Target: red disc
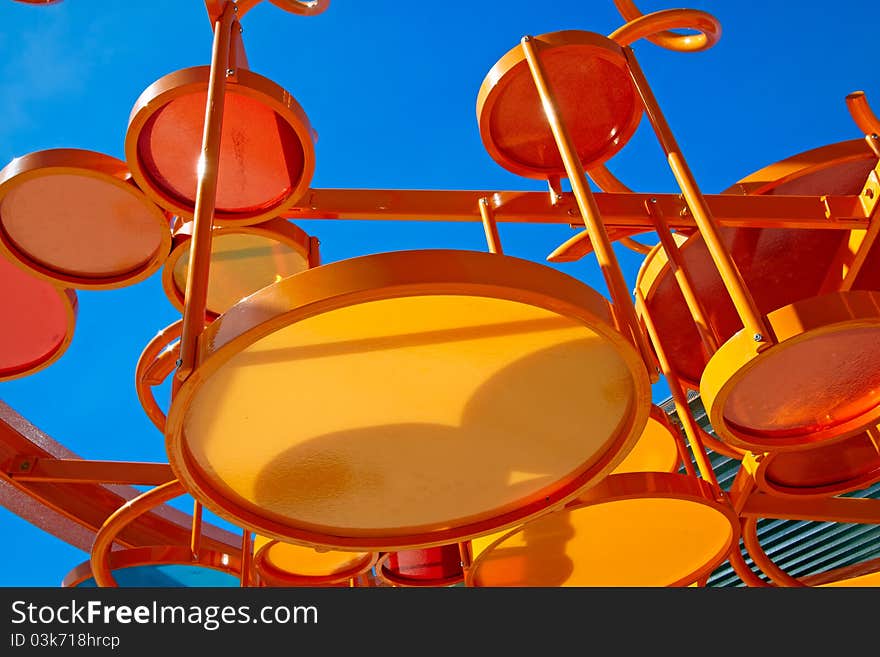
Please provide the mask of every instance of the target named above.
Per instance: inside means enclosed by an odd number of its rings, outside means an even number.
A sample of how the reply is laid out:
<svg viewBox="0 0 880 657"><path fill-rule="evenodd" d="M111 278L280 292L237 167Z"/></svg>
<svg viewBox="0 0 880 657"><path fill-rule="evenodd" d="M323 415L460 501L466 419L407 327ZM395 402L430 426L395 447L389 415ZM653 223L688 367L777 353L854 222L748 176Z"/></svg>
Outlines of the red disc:
<svg viewBox="0 0 880 657"><path fill-rule="evenodd" d="M0 313L4 317L0 324L0 381L25 376L45 367L60 357L69 344L73 334L77 305L77 299L73 290L58 288L34 276L0 257Z"/></svg>
<svg viewBox="0 0 880 657"><path fill-rule="evenodd" d="M295 202L307 188L314 168L313 135L304 112L290 95L271 81L247 70L238 70L237 80L227 80L221 135L215 218L217 223L252 224L275 216ZM156 202L175 214L191 218L194 211L204 125L209 67L197 67L175 72L158 80L141 95L133 109L126 138L126 156L135 179Z"/></svg>

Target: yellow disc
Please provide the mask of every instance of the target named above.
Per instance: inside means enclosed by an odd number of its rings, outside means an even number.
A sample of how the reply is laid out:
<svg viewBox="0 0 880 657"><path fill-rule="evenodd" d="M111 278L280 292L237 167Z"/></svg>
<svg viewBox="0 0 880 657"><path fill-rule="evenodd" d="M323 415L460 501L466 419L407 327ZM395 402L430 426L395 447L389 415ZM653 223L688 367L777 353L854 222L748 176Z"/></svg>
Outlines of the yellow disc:
<svg viewBox="0 0 880 657"><path fill-rule="evenodd" d="M176 396L168 417L167 446L173 466L195 495L219 514L274 538L348 549L399 549L447 543L509 526L565 502L612 470L628 453L645 426L650 407L647 371L632 346L610 325L607 302L591 288L549 267L507 256L461 251L414 251L365 256L308 270L262 289L214 321L203 335L204 361Z"/></svg>
<svg viewBox="0 0 880 657"><path fill-rule="evenodd" d="M652 409L647 423L635 446L621 463L613 470L612 474L618 474L630 472L676 472L680 462L680 457L674 432L678 431L671 424L668 418L661 408L655 405Z"/></svg>
<svg viewBox="0 0 880 657"><path fill-rule="evenodd" d="M475 558L468 575L469 585L487 587L520 586L554 587L563 586L655 587L689 585L709 573L723 560L739 535L737 517L730 506L714 501L705 482L685 475L665 473L629 473L610 476L564 510L540 517L511 532L475 539L472 544Z"/></svg>
<svg viewBox="0 0 880 657"><path fill-rule="evenodd" d="M264 583L277 586L315 585L349 579L369 569L375 562L378 555L368 552L348 552L333 550L320 550L310 547L291 544L257 535L254 540L254 565Z"/></svg>

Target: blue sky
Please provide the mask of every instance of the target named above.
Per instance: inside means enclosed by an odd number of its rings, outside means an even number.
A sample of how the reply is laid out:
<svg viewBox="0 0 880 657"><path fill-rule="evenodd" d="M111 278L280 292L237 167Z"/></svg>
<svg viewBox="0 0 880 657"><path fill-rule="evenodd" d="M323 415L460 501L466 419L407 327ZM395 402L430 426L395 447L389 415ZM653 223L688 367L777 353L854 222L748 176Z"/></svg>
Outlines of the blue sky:
<svg viewBox="0 0 880 657"><path fill-rule="evenodd" d="M298 18L264 2L244 18L244 37L251 69L275 81L295 96L319 134L313 187L432 189L544 189L542 184L509 174L489 158L480 142L475 115L476 92L489 68L524 35L574 28L607 34L623 23L611 0L514 0L461 3L335 1L320 17ZM845 109L844 96L860 88L880 107L880 87L876 78L874 4L865 0L778 2L693 0L682 4L714 13L724 26L721 40L712 50L693 54L670 53L642 40L634 48L704 193L717 193L757 168L810 148L861 136ZM128 116L135 99L154 80L177 69L210 63L211 32L201 0L116 1L112 0L68 0L45 8L0 0L0 167L15 157L46 148L71 147L100 151L121 158ZM85 458L166 461L162 438L140 410L132 378L139 353L155 333L180 317L163 294L158 273L142 283L115 291L79 291L79 317L72 345L58 363L27 378L0 383L0 398L32 423ZM381 223L314 221L301 226L321 239L324 262L385 250L436 247L486 249L479 224ZM0 506L1 586L54 586L88 555L35 528ZM632 140L608 166L636 191L677 192L656 142L645 120ZM540 261L573 232L566 226L501 225L501 237L507 254ZM594 259L558 267L606 293ZM622 248L618 253L631 288L641 258ZM643 12L669 8L679 3L642 0ZM657 385L654 399L666 397L665 385Z"/></svg>

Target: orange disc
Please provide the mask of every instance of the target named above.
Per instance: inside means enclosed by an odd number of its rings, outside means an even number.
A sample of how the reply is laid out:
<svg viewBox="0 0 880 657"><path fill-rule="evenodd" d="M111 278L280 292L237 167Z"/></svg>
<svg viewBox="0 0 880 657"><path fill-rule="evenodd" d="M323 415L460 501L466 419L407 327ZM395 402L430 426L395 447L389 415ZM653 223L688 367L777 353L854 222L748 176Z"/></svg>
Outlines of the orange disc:
<svg viewBox="0 0 880 657"><path fill-rule="evenodd" d="M241 299L269 284L309 268L310 263L318 261L317 246L313 246L309 236L295 225L283 219L276 218L256 225L215 227L212 235L211 258L206 308L209 316L214 317L224 312ZM171 303L183 313L184 295L189 264L192 222L187 222L175 230L172 250L163 270L163 287Z"/></svg>
<svg viewBox="0 0 880 657"><path fill-rule="evenodd" d="M611 475L563 510L543 516L509 532L473 540L474 561L467 574L468 585L487 587L528 587L588 586L621 587L687 586L712 572L726 557L739 538L739 524L733 508L728 504L714 500L708 484L700 479L673 473L628 473Z"/></svg>
<svg viewBox="0 0 880 657"><path fill-rule="evenodd" d="M555 32L533 37L549 84L556 98L557 110L585 168L589 169L609 159L622 148L634 133L644 109L631 80L624 52L617 43L599 34L574 30ZM566 173L522 48L517 46L504 55L492 68L482 83L477 100L477 115L482 141L490 156L503 167L519 175L536 178L565 177Z"/></svg>
<svg viewBox="0 0 880 657"><path fill-rule="evenodd" d="M77 312L77 298L74 290L58 288L0 257L0 313L4 317L0 324L0 381L18 378L31 374L47 366L56 360L65 352L73 337Z"/></svg>
<svg viewBox="0 0 880 657"><path fill-rule="evenodd" d="M150 546L111 551L107 557L114 577L121 587L192 587L205 588L223 586L240 586L241 560L239 555L204 549L200 550L198 557L194 558L190 547L176 546ZM62 587L96 587L90 561L86 561L73 569L63 578Z"/></svg>
<svg viewBox="0 0 880 657"><path fill-rule="evenodd" d="M829 497L863 489L880 480L880 434L876 427L846 439L811 449L754 454L748 453L743 460L744 467L749 469L759 489L770 494L803 497Z"/></svg>
<svg viewBox="0 0 880 657"><path fill-rule="evenodd" d="M774 451L780 449L804 449L823 442L841 440L880 423L880 296L877 292L851 291L826 294L783 307L768 314L766 320L778 343L758 352L752 335L742 329L719 348L708 363L701 379L700 392L711 426L726 443L753 451Z"/></svg>
<svg viewBox="0 0 880 657"><path fill-rule="evenodd" d="M258 223L276 216L299 200L309 186L314 168L314 137L306 115L290 94L267 78L240 68L236 80L227 80L220 149L215 216L215 223L244 225ZM145 90L135 104L130 117L125 143L126 158L139 185L161 206L177 215L189 218L193 217L210 67L202 66L177 71L158 80Z"/></svg>
<svg viewBox="0 0 880 657"><path fill-rule="evenodd" d="M628 453L645 427L650 409L650 386L646 369L635 349L611 324L607 299L576 279L538 263L484 252L430 250L382 253L326 264L269 285L229 309L205 329L201 364L175 395L166 426L166 446L172 466L189 491L215 513L267 536L291 542L351 550L394 551L452 543L515 524L565 502L609 473Z"/></svg>
<svg viewBox="0 0 880 657"><path fill-rule="evenodd" d="M0 172L0 250L41 277L56 284L83 289L109 289L131 284L145 279L161 267L170 250L171 234L166 215L132 183L124 162L100 153L74 149L54 149L34 153L15 159Z"/></svg>
<svg viewBox="0 0 880 657"><path fill-rule="evenodd" d="M254 541L254 567L263 586L283 587L298 586L322 586L333 584L345 583L371 569L376 562L378 555L368 552L347 552L318 549L286 543L257 535Z"/></svg>
<svg viewBox="0 0 880 657"><path fill-rule="evenodd" d="M849 237L849 231L772 228L735 228L721 227L721 238L737 265L762 314L814 296L819 292L839 247ZM800 195L858 195L877 159L862 139L818 148L774 164L751 175L725 192L733 194ZM658 248L646 257L638 276L637 285L643 295L670 363L686 386L696 389L709 358L662 248ZM678 234L679 248L698 297L705 310L718 344L722 344L743 327L701 236L697 233L686 239ZM853 288L880 290L880 265L880 249L878 240Z"/></svg>

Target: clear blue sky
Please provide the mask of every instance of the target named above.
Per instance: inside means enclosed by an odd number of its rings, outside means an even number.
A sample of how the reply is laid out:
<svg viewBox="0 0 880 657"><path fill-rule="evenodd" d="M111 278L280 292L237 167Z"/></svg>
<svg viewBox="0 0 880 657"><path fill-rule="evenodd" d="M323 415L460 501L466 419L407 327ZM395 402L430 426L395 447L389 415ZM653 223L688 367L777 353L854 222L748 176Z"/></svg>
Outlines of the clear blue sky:
<svg viewBox="0 0 880 657"><path fill-rule="evenodd" d="M290 15L265 2L244 18L244 36L251 69L275 81L296 96L319 134L314 187L442 189L543 189L542 184L513 176L494 163L481 147L475 116L476 93L488 69L524 35L579 28L606 34L623 23L610 0L512 0L457 3L333 1L327 13L310 19ZM861 137L845 109L844 96L859 88L880 107L880 88L876 75L876 5L866 0L780 2L744 0L670 2L641 0L643 12L683 5L710 11L722 21L723 36L713 50L694 54L673 53L640 41L635 51L705 193L716 193L763 165L823 144ZM68 147L96 150L121 158L128 115L138 95L156 79L174 70L210 63L211 32L201 0L68 0L45 8L0 1L0 167L16 156L47 148ZM136 399L132 376L139 353L156 332L180 317L163 295L158 273L142 283L115 291L79 292L80 311L75 336L66 354L50 368L23 379L0 383L0 398L45 432L85 458L165 461L163 438L147 420ZM444 247L484 250L482 227L476 224L309 222L302 227L321 238L324 262L385 250ZM0 506L0 586L54 586L88 555L35 528ZM632 141L608 166L637 191L677 192L645 120ZM567 226L500 226L506 253L539 261L573 233ZM559 268L605 292L594 258ZM641 257L619 250L629 285L633 284ZM666 387L657 385L654 399L666 397Z"/></svg>

